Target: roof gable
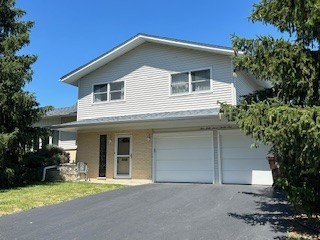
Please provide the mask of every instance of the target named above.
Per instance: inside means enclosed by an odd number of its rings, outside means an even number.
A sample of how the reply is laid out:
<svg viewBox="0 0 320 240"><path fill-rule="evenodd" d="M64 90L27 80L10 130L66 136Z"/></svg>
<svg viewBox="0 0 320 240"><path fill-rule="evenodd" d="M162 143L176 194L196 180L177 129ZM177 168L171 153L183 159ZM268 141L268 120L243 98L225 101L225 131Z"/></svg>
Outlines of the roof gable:
<svg viewBox="0 0 320 240"><path fill-rule="evenodd" d="M96 58L84 65L65 75L60 78L60 81L71 84L72 85L77 86L77 81L84 76L90 73L111 61L121 56L127 52L135 48L145 42L149 42L167 45L171 46L180 47L214 53L232 56L233 52L232 48L224 47L215 45L199 43L194 42L161 37L143 34L139 34L116 47Z"/></svg>

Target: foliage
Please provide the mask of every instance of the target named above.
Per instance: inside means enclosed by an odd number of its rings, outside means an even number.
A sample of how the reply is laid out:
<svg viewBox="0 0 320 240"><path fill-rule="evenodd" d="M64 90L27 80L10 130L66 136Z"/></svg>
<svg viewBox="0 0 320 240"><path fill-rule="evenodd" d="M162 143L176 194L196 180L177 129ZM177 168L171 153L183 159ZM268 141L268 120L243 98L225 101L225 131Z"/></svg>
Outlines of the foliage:
<svg viewBox="0 0 320 240"><path fill-rule="evenodd" d="M21 182L26 183L30 183L40 181L43 167L48 166L57 165L70 162L70 155L61 148L57 146L48 144L45 147L34 152L30 152L25 155L24 159L21 163L21 168L19 174L21 178Z"/></svg>
<svg viewBox="0 0 320 240"><path fill-rule="evenodd" d="M236 71L247 71L259 79L266 80L271 83L270 88L259 90L251 94L244 96L238 106L233 106L226 104L221 104L221 110L229 120L235 121L246 134L252 135L255 139L271 146L271 150L277 157L280 162L282 176L278 182L285 190L294 207L309 214L320 212L320 96L320 90L319 84L320 78L320 53L319 49L320 37L320 0L262 0L259 4L255 4L250 18L253 22L260 21L264 23L274 25L280 32L288 34L288 39L276 39L270 36L259 36L255 39L244 39L233 36L232 40L235 52L233 60Z"/></svg>
<svg viewBox="0 0 320 240"><path fill-rule="evenodd" d="M24 47L29 44L29 32L33 25L32 21L22 21L21 19L26 13L22 10L15 7L15 0L1 0L0 3L0 188L5 188L17 184L17 172L19 172L20 164L26 151L31 147L33 139L43 136L47 134L47 130L33 127L33 124L37 122L47 109L47 108L40 109L34 95L23 90L24 85L32 80L32 75L31 65L36 61L36 56L32 55L19 55L18 52Z"/></svg>

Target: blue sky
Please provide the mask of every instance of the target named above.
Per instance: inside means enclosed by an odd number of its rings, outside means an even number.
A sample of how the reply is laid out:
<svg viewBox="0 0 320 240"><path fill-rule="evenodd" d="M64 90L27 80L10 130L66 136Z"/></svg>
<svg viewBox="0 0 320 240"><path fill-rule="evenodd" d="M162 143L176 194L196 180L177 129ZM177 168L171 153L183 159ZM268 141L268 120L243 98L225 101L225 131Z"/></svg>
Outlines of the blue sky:
<svg viewBox="0 0 320 240"><path fill-rule="evenodd" d="M133 36L138 33L142 33L193 41L227 46L231 46L230 34L251 38L257 35L264 35L269 34L274 36L278 34L273 28L258 23L252 24L247 18L252 10L252 4L259 1L247 0L225 0L221 1L205 0L192 1L187 0L69 0L17 0L16 6L23 9L27 12L25 19L35 21L35 25L31 32L31 44L21 52L38 55L38 60L33 66L34 73L32 82L26 86L26 90L35 93L37 99L41 106L51 105L55 107L73 106L77 102L77 88L67 84L59 82L59 78Z"/></svg>

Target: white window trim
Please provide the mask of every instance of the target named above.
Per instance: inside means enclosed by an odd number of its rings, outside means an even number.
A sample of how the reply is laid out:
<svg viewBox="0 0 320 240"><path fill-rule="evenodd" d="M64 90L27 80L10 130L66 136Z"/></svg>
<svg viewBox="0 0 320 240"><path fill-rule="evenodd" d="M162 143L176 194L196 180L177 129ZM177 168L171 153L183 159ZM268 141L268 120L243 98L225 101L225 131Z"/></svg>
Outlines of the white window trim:
<svg viewBox="0 0 320 240"><path fill-rule="evenodd" d="M126 81L124 80L120 80L122 81L106 82L98 83L94 83L92 86L92 92L91 103L95 105L98 104L114 103L121 102L125 102L126 100ZM123 82L124 84L124 98L122 99L114 100L110 100L110 84L112 83L116 83L118 82ZM107 100L105 101L95 102L94 99L95 95L94 91L94 87L98 85L104 85L102 84L107 84L107 92L103 92L107 94ZM122 92L120 91L111 91L114 92Z"/></svg>
<svg viewBox="0 0 320 240"><path fill-rule="evenodd" d="M183 96L197 94L207 93L211 93L213 90L213 82L212 71L212 67L203 67L205 68L200 68L188 70L176 72L170 72L169 75L169 95L170 97ZM210 72L210 88L209 90L197 91L192 91L192 81L191 72L200 71L202 70L209 70ZM189 92L180 93L172 94L172 90L171 86L172 82L172 77L170 77L174 74L178 74L181 73L188 73L189 87Z"/></svg>

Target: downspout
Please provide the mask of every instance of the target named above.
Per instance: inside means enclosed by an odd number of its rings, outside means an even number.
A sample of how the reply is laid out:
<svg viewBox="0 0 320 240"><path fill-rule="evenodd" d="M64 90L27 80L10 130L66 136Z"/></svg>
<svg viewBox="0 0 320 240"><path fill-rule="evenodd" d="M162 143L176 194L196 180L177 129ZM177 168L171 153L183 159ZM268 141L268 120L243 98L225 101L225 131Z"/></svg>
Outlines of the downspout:
<svg viewBox="0 0 320 240"><path fill-rule="evenodd" d="M42 182L45 181L46 173L47 170L50 169L57 168L57 165L54 165L50 166L44 167L43 172L42 181L41 179Z"/></svg>

